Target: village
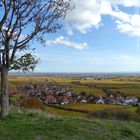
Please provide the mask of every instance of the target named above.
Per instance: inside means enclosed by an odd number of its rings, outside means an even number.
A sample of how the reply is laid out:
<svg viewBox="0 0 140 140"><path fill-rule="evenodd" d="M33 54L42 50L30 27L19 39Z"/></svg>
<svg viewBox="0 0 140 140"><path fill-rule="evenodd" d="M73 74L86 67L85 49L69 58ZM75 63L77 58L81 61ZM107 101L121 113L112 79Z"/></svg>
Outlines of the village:
<svg viewBox="0 0 140 140"><path fill-rule="evenodd" d="M44 104L57 104L62 105L66 104L83 103L101 104L110 104L127 105L134 105L139 106L140 104L138 98L137 98L134 96L124 96L120 93L106 95L106 97L91 95L93 94L88 94L84 92L78 93L74 93L68 88L61 86L52 86L45 84L35 84L29 83L22 87L18 87L9 91L11 96L14 94L18 93L22 93L25 97L27 97L31 96L39 98Z"/></svg>

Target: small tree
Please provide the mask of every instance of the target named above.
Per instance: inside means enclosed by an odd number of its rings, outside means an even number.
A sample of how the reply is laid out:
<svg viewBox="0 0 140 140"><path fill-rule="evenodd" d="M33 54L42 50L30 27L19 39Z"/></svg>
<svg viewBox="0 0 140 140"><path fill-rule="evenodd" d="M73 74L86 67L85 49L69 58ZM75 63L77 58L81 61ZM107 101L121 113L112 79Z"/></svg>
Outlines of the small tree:
<svg viewBox="0 0 140 140"><path fill-rule="evenodd" d="M36 65L38 61L31 51L31 50L35 50L29 47L31 42L38 41L42 44L44 44L45 43L43 37L44 34L49 33L53 33L62 26L60 21L63 20L67 12L68 11L72 9L70 5L70 0L0 0L0 61L1 83L1 117L6 117L9 113L9 106L8 83L8 72L11 70L21 70L25 71L34 70L35 66Z"/></svg>

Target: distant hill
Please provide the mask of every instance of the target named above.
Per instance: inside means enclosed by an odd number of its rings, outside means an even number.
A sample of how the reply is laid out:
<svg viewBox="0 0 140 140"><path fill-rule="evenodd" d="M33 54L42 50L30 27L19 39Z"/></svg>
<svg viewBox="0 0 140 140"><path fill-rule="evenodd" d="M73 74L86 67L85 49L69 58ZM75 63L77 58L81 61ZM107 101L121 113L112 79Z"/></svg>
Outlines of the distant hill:
<svg viewBox="0 0 140 140"><path fill-rule="evenodd" d="M102 72L96 73L98 72L94 73L96 72L91 73L87 73L75 72L30 72L26 73L20 72L10 72L9 75L14 75L12 76L19 75L25 76L28 75L41 75L56 76L70 76L74 77L72 76L77 77L88 77L92 76L90 77L95 76L140 76L140 72L108 72L104 73Z"/></svg>

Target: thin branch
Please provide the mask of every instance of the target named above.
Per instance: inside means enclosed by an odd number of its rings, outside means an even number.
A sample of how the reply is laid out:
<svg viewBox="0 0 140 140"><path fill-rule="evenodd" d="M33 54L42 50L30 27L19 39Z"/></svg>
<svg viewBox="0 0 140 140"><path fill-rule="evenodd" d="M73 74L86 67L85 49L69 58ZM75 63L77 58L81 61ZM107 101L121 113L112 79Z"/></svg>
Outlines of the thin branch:
<svg viewBox="0 0 140 140"><path fill-rule="evenodd" d="M7 0L3 0L5 1L2 1L4 6L4 14L2 20L0 22L0 32L2 29L2 27L6 20L9 12L10 12L10 8L7 6L6 1ZM7 5L11 5L12 1L13 0L10 0L9 4Z"/></svg>
<svg viewBox="0 0 140 140"><path fill-rule="evenodd" d="M10 63L13 63L13 59L14 59L17 48L17 44L21 34L22 30L21 26L20 25L20 30L17 37L15 41L15 45L14 43L12 54L10 59ZM20 21L20 23L21 23L21 22Z"/></svg>

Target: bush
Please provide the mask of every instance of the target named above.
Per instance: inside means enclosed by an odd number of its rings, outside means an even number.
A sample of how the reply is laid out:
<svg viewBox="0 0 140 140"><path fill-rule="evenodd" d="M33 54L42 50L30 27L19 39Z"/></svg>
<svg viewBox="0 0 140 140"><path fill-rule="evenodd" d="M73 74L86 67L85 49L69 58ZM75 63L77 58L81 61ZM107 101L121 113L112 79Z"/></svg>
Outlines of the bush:
<svg viewBox="0 0 140 140"><path fill-rule="evenodd" d="M127 128L128 127L122 127L124 128L120 129L121 135L127 137L129 137L133 135L133 134L132 130Z"/></svg>
<svg viewBox="0 0 140 140"><path fill-rule="evenodd" d="M80 85L82 83L79 81L73 81L69 83L76 85Z"/></svg>
<svg viewBox="0 0 140 140"><path fill-rule="evenodd" d="M23 98L24 99L25 98L24 94L20 93L16 93L18 94L11 95L10 98L10 104L17 105L19 105Z"/></svg>
<svg viewBox="0 0 140 140"><path fill-rule="evenodd" d="M114 115L117 120L127 121L130 120L130 116L131 118L130 114L131 113L125 110L115 110L117 111L113 111Z"/></svg>
<svg viewBox="0 0 140 140"><path fill-rule="evenodd" d="M127 111L123 110L100 110L102 111L90 112L89 115L91 117L93 117L105 119L113 119L127 121L131 119L132 117L131 113Z"/></svg>
<svg viewBox="0 0 140 140"><path fill-rule="evenodd" d="M102 111L90 112L89 115L91 117L97 117L98 118L105 119L109 118L109 112L106 110L100 110Z"/></svg>
<svg viewBox="0 0 140 140"><path fill-rule="evenodd" d="M23 101L20 105L22 107L34 109L39 109L43 110L44 109L44 105L43 105L42 101L35 97L29 97Z"/></svg>
<svg viewBox="0 0 140 140"><path fill-rule="evenodd" d="M140 115L140 107L138 107L137 106L136 113Z"/></svg>

